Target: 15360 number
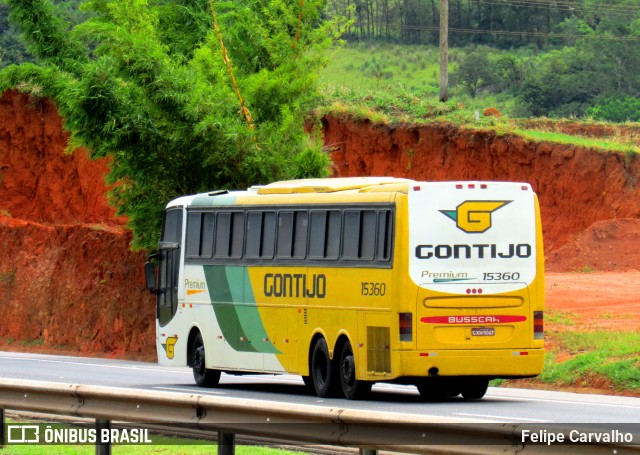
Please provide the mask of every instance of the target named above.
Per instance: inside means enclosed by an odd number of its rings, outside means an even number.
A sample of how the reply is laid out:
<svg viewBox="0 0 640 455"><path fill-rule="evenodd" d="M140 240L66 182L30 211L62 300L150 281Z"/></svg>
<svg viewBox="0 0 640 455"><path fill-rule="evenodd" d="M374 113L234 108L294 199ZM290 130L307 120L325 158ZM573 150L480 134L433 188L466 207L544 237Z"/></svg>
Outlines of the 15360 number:
<svg viewBox="0 0 640 455"><path fill-rule="evenodd" d="M483 281L516 281L520 279L520 273L516 272L508 272L502 273L497 272L493 273L483 273Z"/></svg>
<svg viewBox="0 0 640 455"><path fill-rule="evenodd" d="M386 283L362 282L361 285L361 295L366 296L384 296L386 292Z"/></svg>

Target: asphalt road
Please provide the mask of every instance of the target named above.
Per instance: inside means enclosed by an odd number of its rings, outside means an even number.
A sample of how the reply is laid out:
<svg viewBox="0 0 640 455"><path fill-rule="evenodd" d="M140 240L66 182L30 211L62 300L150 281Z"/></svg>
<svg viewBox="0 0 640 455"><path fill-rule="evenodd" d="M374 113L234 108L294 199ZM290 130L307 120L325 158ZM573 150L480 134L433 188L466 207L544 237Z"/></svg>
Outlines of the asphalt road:
<svg viewBox="0 0 640 455"><path fill-rule="evenodd" d="M370 400L364 401L350 401L342 399L322 399L308 393L299 377L288 375L277 376L265 375L234 376L223 374L219 387L212 389L202 389L194 385L191 370L187 368L170 368L148 363L106 359L0 352L0 378L6 378L118 387L264 400L274 402L274 406L284 402L322 406L328 406L434 416L470 418L496 422L553 424L590 423L617 423L640 424L640 398L583 394L507 388L490 388L482 400L472 401L456 398L441 402L427 403L422 401L414 386L375 384Z"/></svg>

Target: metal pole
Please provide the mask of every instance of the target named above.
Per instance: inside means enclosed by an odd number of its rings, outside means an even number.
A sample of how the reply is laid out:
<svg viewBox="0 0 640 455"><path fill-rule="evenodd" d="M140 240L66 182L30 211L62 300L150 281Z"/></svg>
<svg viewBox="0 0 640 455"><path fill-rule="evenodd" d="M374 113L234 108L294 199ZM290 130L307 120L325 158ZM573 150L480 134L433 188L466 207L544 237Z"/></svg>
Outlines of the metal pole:
<svg viewBox="0 0 640 455"><path fill-rule="evenodd" d="M218 432L218 455L235 455L235 435L232 433Z"/></svg>
<svg viewBox="0 0 640 455"><path fill-rule="evenodd" d="M111 455L111 446L110 437L106 442L102 442L102 430L108 430L110 433L111 425L110 420L96 419L96 424L95 426L97 434L96 444L95 445L96 451L96 455Z"/></svg>
<svg viewBox="0 0 640 455"><path fill-rule="evenodd" d="M0 447L4 446L6 442L5 435L5 423L6 425L5 418L5 411L4 409L0 409Z"/></svg>
<svg viewBox="0 0 640 455"><path fill-rule="evenodd" d="M447 101L448 97L447 89L448 85L448 0L441 0L440 7L440 45L439 43L440 50L440 92L439 97L441 102Z"/></svg>

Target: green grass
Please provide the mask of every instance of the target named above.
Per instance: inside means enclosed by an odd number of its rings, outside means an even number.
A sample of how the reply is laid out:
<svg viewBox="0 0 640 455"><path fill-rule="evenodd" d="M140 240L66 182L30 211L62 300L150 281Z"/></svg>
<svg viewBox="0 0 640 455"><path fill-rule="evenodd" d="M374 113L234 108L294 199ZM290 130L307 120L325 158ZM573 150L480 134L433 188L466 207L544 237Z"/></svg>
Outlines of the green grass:
<svg viewBox="0 0 640 455"><path fill-rule="evenodd" d="M560 325L565 326L571 326L574 322L570 314L562 311L549 310L545 312L545 320L546 322Z"/></svg>
<svg viewBox="0 0 640 455"><path fill-rule="evenodd" d="M570 135L559 133L534 130L524 130L515 128L510 131L510 132L536 142L551 142L576 145L581 147L592 148L629 153L637 153L640 151L638 146L634 142L630 141L620 142L620 140L610 139L597 139L579 136Z"/></svg>
<svg viewBox="0 0 640 455"><path fill-rule="evenodd" d="M190 440L182 438L164 436L152 433L151 438L154 444L130 445L112 445L112 454L117 455L144 455L148 454L163 455L205 455L217 453L217 446L215 440L208 444L201 440ZM32 445L12 444L10 445L0 446L0 455L88 455L95 454L95 445L91 444L81 445ZM239 455L299 455L303 452L255 446L246 446L238 445L235 452ZM23 421L17 422L7 419L7 423L32 423ZM53 424L54 427L60 427L64 425Z"/></svg>
<svg viewBox="0 0 640 455"><path fill-rule="evenodd" d="M633 332L620 332L594 331L592 332L562 332L551 334L556 340L559 347L547 353L544 370L539 378L542 382L566 385L575 385L586 386L602 377L609 381L619 390L640 392L640 334ZM560 352L568 353L571 357L561 362L557 361Z"/></svg>
<svg viewBox="0 0 640 455"><path fill-rule="evenodd" d="M346 116L361 120L365 119L380 124L402 123L421 124L439 122L450 122L464 128L494 131L500 136L513 135L522 137L526 140L534 142L545 142L565 144L605 151L622 152L631 160L640 152L640 146L629 137L592 138L532 129L523 129L517 126L517 121L504 117L486 117L476 109L471 109L453 99L444 103L438 102L437 97L423 98L398 88L394 91L361 91L343 86L341 87L325 87L323 91L324 103L315 111L318 117L329 114ZM591 271L585 268L585 272Z"/></svg>
<svg viewBox="0 0 640 455"><path fill-rule="evenodd" d="M112 446L112 455L144 455L148 454L161 455L208 455L217 453L217 448L215 444L209 445L189 445L176 443L166 444L141 445L137 446L116 445ZM0 450L0 455L88 455L95 454L95 447L92 445L76 446L70 445L10 445ZM299 455L301 452L295 452L279 449L275 449L253 446L236 446L236 454L241 455Z"/></svg>
<svg viewBox="0 0 640 455"><path fill-rule="evenodd" d="M438 91L439 63L439 52L438 47L381 43L354 43L333 50L328 53L328 65L322 73L320 79L321 83L335 87L346 86L361 91L371 91L386 90L390 87L400 86L409 91L417 93L429 93L437 95Z"/></svg>
<svg viewBox="0 0 640 455"><path fill-rule="evenodd" d="M640 394L640 333L630 332L616 332L604 331L582 332L562 332L547 332L546 337L552 339L551 349L547 350L542 374L537 377L538 381L558 387L569 386L602 388L613 386L612 392ZM490 385L496 387L508 385L510 380L498 379L491 381ZM563 323L572 323L563 313L549 315Z"/></svg>
<svg viewBox="0 0 640 455"><path fill-rule="evenodd" d="M44 344L44 338L35 338L37 339L27 340L22 340L21 343L22 346L27 346L31 347L36 346L40 346Z"/></svg>
<svg viewBox="0 0 640 455"><path fill-rule="evenodd" d="M448 91L449 100L443 104L439 100L439 55L437 47L381 43L353 43L330 51L328 55L329 63L320 76L322 99L316 111L317 117L330 113L382 124L404 123L419 124L438 122L449 122L465 128L491 130L500 135L513 134L534 142L548 142L573 145L607 151L624 152L631 160L640 150L640 144L631 137L590 138L546 131L544 126L523 128L518 120L509 117L518 110L515 98L506 94L489 95L485 93L473 99L460 88L451 85ZM450 49L450 80L463 51L459 49ZM482 112L489 107L497 108L503 117L485 117ZM582 123L590 124L594 122L588 120Z"/></svg>

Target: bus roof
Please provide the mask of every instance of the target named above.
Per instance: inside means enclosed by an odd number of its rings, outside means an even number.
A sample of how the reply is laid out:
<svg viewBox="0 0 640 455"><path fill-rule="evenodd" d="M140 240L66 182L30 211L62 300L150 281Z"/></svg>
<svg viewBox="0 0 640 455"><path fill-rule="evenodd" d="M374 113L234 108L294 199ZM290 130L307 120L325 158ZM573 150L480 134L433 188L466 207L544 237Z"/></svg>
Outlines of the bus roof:
<svg viewBox="0 0 640 455"><path fill-rule="evenodd" d="M469 188L486 188L497 184L518 185L523 189L530 188L529 184L501 182L464 182L460 181L438 182L420 182L410 179L390 177L342 177L334 178L302 179L276 182L263 186L257 185L245 190L235 191L219 190L187 196L180 197L168 203L167 208L183 206L210 206L231 205L262 202L270 204L282 197L298 195L308 202L318 202L318 197L331 194L339 197L342 192L356 193L379 194L402 193L407 194L411 189L418 190L424 186L437 187L449 186L456 189ZM259 196L265 196L264 200Z"/></svg>
<svg viewBox="0 0 640 455"><path fill-rule="evenodd" d="M389 177L347 177L345 178L303 179L275 182L257 189L258 194L283 194L306 193L327 193L350 190L359 190L369 187L393 184L413 182L409 179Z"/></svg>

